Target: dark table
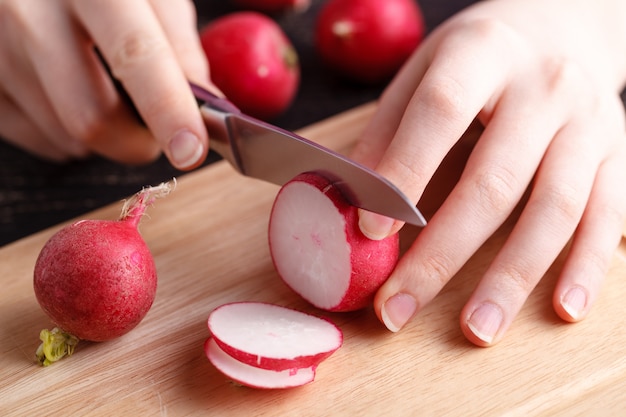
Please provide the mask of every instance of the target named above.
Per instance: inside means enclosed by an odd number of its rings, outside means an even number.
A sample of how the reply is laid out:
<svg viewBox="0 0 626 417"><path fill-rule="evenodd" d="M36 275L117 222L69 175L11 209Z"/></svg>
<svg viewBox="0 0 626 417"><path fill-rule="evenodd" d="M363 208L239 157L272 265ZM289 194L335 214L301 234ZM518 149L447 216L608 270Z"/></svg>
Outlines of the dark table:
<svg viewBox="0 0 626 417"><path fill-rule="evenodd" d="M159 183L186 174L172 168L164 158L145 166L125 166L96 157L64 164L54 164L40 160L0 140L0 246L100 207L127 197L147 185ZM313 5L305 13L275 16L293 42L300 56L302 69L302 84L292 107L273 123L282 127L294 130L377 98L384 86L366 86L353 84L340 79L322 67L315 53L311 28L323 0L314 0ZM419 0L425 19L427 28L431 29L459 10L474 2L470 0ZM224 0L197 0L199 27L212 18L235 10ZM216 155L210 155L207 164L217 160Z"/></svg>

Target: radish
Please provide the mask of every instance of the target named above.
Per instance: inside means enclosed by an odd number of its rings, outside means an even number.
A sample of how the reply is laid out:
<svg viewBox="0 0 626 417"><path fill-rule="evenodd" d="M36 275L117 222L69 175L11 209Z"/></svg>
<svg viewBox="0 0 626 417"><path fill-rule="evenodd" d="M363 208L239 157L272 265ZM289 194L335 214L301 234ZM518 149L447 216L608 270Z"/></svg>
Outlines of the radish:
<svg viewBox="0 0 626 417"><path fill-rule="evenodd" d="M268 235L271 256L278 274L289 287L316 307L330 311L351 311L363 308L371 302L375 293L387 279L395 267L399 256L399 233L377 241L368 239L359 229L357 208L349 204L339 190L327 178L315 173L305 173L297 176L283 186L276 197L271 213Z"/></svg>
<svg viewBox="0 0 626 417"><path fill-rule="evenodd" d="M211 336L205 344L206 355L216 368L235 381L244 385L260 388L284 388L302 385L314 380L316 367L325 359L341 347L343 339L342 332L330 321L292 309L262 302L237 302L223 305L212 311L207 322Z"/></svg>
<svg viewBox="0 0 626 417"><path fill-rule="evenodd" d="M156 268L150 251L137 229L146 208L157 198L167 195L172 189L172 183L164 183L158 186L145 188L124 204L119 220L81 220L62 228L47 241L37 258L34 270L34 290L38 303L57 327L53 331L43 330L40 335L42 343L36 352L40 364L48 365L66 355L71 355L78 340L105 341L119 337L131 330L144 318L154 301L157 284Z"/></svg>
<svg viewBox="0 0 626 417"><path fill-rule="evenodd" d="M200 35L203 48L209 62L212 81L229 99L234 104L244 112L261 119L269 120L283 113L290 105L295 97L300 81L300 69L298 55L290 41L277 23L270 18L260 13L248 11L242 11L229 14L216 19L202 29Z"/></svg>
<svg viewBox="0 0 626 417"><path fill-rule="evenodd" d="M236 5L243 8L269 13L287 12L288 11L302 12L309 8L311 4L311 0L232 0Z"/></svg>
<svg viewBox="0 0 626 417"><path fill-rule="evenodd" d="M319 54L328 67L347 77L363 83L379 83L392 77L420 43L424 35L425 29L421 11L415 0L329 0L322 8L317 19L315 29L315 43Z"/></svg>
<svg viewBox="0 0 626 417"><path fill-rule="evenodd" d="M313 381L315 377L315 369L312 367L277 371L258 368L238 361L230 356L221 349L214 339L210 338L205 343L205 353L213 365L221 372L235 382L247 386L254 388L273 389L279 389L290 388L304 385Z"/></svg>

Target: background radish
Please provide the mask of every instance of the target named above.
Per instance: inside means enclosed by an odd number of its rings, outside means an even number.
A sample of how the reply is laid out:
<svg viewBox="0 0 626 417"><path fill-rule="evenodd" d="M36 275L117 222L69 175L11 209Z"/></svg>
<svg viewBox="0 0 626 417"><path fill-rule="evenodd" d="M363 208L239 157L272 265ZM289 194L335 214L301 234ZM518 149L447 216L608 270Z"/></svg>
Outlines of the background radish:
<svg viewBox="0 0 626 417"><path fill-rule="evenodd" d="M419 44L424 35L424 26L422 14L415 0L329 0L322 8L318 16L315 29L315 40L318 53L328 66L347 77L363 83L378 83L391 78Z"/></svg>
<svg viewBox="0 0 626 417"><path fill-rule="evenodd" d="M329 321L302 312L271 304L258 302L237 302L223 305L213 310L208 319L208 326L211 336L205 344L206 355L216 368L235 381L248 386L260 388L285 388L306 384L314 379L317 365L341 347L343 339L341 331Z"/></svg>
<svg viewBox="0 0 626 417"><path fill-rule="evenodd" d="M233 13L217 18L202 29L200 35L203 48L210 64L211 78L217 87L227 96L229 100L243 111L255 117L266 120L274 118L284 112L293 101L300 82L300 70L297 52L278 24L269 17L257 12L244 11Z"/></svg>
<svg viewBox="0 0 626 417"><path fill-rule="evenodd" d="M234 4L242 8L259 11L267 13L274 13L290 11L303 12L311 5L311 0L233 0Z"/></svg>
<svg viewBox="0 0 626 417"><path fill-rule="evenodd" d="M383 240L375 241L366 238L359 230L357 208L348 204L339 190L327 179L315 173L305 173L296 177L282 187L276 198L271 212L268 235L271 255L278 274L288 286L316 307L331 311L350 311L365 307L372 301L374 294L390 275L396 265L399 255L399 235L395 234Z"/></svg>
<svg viewBox="0 0 626 417"><path fill-rule="evenodd" d="M40 336L43 342L36 353L41 364L47 365L72 352L77 340L103 341L119 337L134 328L144 317L153 303L157 285L156 268L150 251L137 229L140 220L146 208L157 198L169 194L173 184L165 183L155 187L145 188L125 203L119 220L81 220L63 228L53 235L43 247L36 261L34 272L34 291L38 302L43 310L58 327L52 331L44 330Z"/></svg>

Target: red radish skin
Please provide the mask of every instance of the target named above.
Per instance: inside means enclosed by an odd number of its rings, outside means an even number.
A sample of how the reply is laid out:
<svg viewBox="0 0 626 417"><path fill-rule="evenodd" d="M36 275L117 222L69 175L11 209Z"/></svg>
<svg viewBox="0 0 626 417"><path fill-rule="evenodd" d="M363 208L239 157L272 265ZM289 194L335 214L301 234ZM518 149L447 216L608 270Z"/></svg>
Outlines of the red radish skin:
<svg viewBox="0 0 626 417"><path fill-rule="evenodd" d="M267 13L294 12L303 12L309 8L311 4L311 0L233 0L234 4L242 8L259 11Z"/></svg>
<svg viewBox="0 0 626 417"><path fill-rule="evenodd" d="M329 0L322 8L317 18L315 29L315 41L317 50L322 59L328 66L344 76L362 83L373 84L388 80L394 75L419 44L424 36L425 28L421 11L415 0Z"/></svg>
<svg viewBox="0 0 626 417"><path fill-rule="evenodd" d="M154 301L157 285L157 272L152 255L137 228L145 209L157 198L168 194L173 186L169 182L159 186L145 188L126 203L118 220L80 220L61 229L51 237L41 250L34 267L34 292L40 306L58 328L51 332L44 330L40 336L43 343L38 350L37 356L41 364L48 365L71 351L64 347L64 338L71 343L81 339L92 341L105 341L119 337L130 331L144 318Z"/></svg>
<svg viewBox="0 0 626 417"><path fill-rule="evenodd" d="M315 173L303 173L284 185L278 193L271 212L268 236L272 260L279 275L290 288L316 307L333 312L358 310L367 306L372 302L375 293L391 274L399 258L399 237L397 233L383 240L376 241L366 238L359 229L357 208L349 204L338 189L327 179Z"/></svg>
<svg viewBox="0 0 626 417"><path fill-rule="evenodd" d="M271 304L248 302L226 304L215 309L208 318L208 328L217 345L227 354L238 361L254 367L276 371L315 367L342 346L343 339L341 331L329 321L302 312Z"/></svg>
<svg viewBox="0 0 626 417"><path fill-rule="evenodd" d="M259 368L240 362L230 356L221 349L214 339L210 338L205 343L205 353L212 364L222 373L236 383L253 388L266 389L282 389L298 387L309 383L313 381L315 377L315 369L312 367L307 368L276 371Z"/></svg>
<svg viewBox="0 0 626 417"><path fill-rule="evenodd" d="M267 16L257 12L243 11L229 14L216 19L202 29L200 35L203 48L211 67L211 79L220 90L227 96L229 100L244 112L259 119L269 120L283 113L291 104L298 90L300 79L300 71L298 55L290 41L276 22Z"/></svg>

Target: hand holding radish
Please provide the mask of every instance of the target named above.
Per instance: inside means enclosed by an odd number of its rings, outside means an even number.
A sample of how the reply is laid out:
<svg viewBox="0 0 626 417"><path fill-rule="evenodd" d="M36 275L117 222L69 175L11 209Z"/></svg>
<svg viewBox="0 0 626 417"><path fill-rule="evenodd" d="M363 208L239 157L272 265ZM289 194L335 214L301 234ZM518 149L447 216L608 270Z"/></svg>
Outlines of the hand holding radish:
<svg viewBox="0 0 626 417"><path fill-rule="evenodd" d="M435 29L419 48L384 93L377 111L352 156L377 170L418 202L438 166L476 118L484 127L455 186L377 294L374 306L381 321L393 332L401 328L432 299L521 202L522 212L508 239L487 270L462 311L460 321L463 332L474 343L486 347L500 341L532 290L564 248L568 253L553 295L554 310L564 321L573 322L584 319L599 294L600 287L621 234L626 213L626 144L623 107L619 95L626 79L626 4L622 1L510 0L475 4ZM396 232L401 224L371 213L360 213L360 228L374 240Z"/></svg>

